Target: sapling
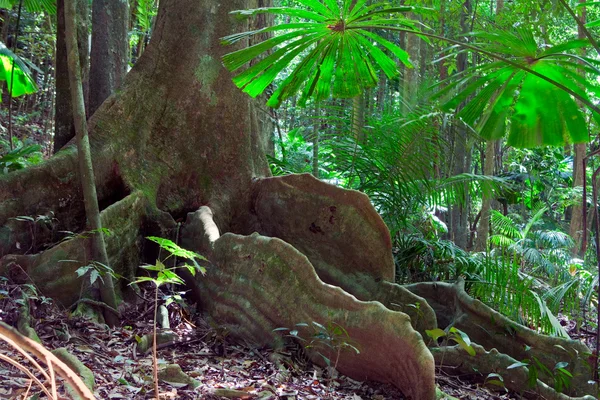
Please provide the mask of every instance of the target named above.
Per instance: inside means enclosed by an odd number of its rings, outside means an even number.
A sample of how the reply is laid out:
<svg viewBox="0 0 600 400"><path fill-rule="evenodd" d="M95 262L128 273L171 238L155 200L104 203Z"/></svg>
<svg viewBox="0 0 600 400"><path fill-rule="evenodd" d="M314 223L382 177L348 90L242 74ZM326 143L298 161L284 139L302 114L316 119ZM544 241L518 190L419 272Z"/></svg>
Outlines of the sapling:
<svg viewBox="0 0 600 400"><path fill-rule="evenodd" d="M273 331L290 331L286 336L296 339L304 343L305 349L317 349L317 353L324 361L330 374L327 384L327 390L330 391L331 383L333 379L333 372L337 370L338 363L343 350L351 350L360 355L360 351L356 346L351 339L346 329L337 323L329 321L326 326L315 321L310 324L304 323L300 323L296 324L297 329L278 328ZM308 340L301 337L299 333L299 328L310 328L314 331ZM329 348L335 357L333 365L330 358L323 354L318 348Z"/></svg>
<svg viewBox="0 0 600 400"><path fill-rule="evenodd" d="M148 237L146 238L158 244L160 248L165 250L170 254L163 260L165 261L171 257L175 257L187 260L190 264L187 263L181 266L176 265L170 268L166 267L162 261L157 259L155 265L144 265L140 267L147 270L156 272L156 277L139 277L132 283L147 282L151 282L155 284L154 312L153 329L153 373L154 387L156 399L159 399L158 374L157 341L156 343L157 331L158 290L160 286L164 284L184 284L184 281L174 272L178 268L185 268L194 276L198 271L204 276L206 272L206 268L200 266L196 260L202 260L207 261L206 258L194 252L182 248L170 240L157 237Z"/></svg>

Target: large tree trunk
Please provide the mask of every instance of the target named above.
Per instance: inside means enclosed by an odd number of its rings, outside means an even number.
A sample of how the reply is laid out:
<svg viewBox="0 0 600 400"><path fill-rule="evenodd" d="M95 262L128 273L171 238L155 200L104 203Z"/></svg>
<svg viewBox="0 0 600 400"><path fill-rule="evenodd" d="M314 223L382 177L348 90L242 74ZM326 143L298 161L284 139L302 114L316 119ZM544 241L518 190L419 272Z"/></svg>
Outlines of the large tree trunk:
<svg viewBox="0 0 600 400"><path fill-rule="evenodd" d="M527 344L534 339L542 351L560 344L571 369L579 366L576 355L585 352L581 345L562 339L545 340L502 318L458 289L435 285L408 289L394 283L395 270L389 231L364 194L328 185L308 175L270 178L265 156L268 141L252 103L233 86L230 74L221 66L220 57L231 50L220 47L219 38L245 27L228 12L257 5L256 0L162 0L152 40L119 91L103 103L88 123L103 226L114 232L106 241L111 267L131 280L141 260L152 262L157 250L147 246L142 237L150 234L176 238L177 219L188 217L180 236L184 246L204 254L210 261L206 277L186 278L204 310L233 334L263 345L277 340L272 329L304 322L344 327L362 352L341 352L337 369L357 379L372 379L392 383L414 400L435 399L434 358L422 339L426 330L436 328L438 318L446 328L451 312L466 330L472 317L476 325L471 334L480 338L487 349L501 345L509 353L515 349L506 344L507 336L495 332L513 331ZM80 282L74 271L85 262L91 244L83 236L58 243L58 230L82 231L85 219L77 170L77 151L71 146L44 164L0 177L0 257L0 273L18 281L33 280L41 293L68 307L78 300ZM43 214L52 211L58 221L55 226L36 230L12 217ZM574 393L586 392L587 375L579 374L573 381ZM488 361L482 354L469 365L483 372ZM508 355L521 360L521 351ZM127 296L125 282L118 289Z"/></svg>

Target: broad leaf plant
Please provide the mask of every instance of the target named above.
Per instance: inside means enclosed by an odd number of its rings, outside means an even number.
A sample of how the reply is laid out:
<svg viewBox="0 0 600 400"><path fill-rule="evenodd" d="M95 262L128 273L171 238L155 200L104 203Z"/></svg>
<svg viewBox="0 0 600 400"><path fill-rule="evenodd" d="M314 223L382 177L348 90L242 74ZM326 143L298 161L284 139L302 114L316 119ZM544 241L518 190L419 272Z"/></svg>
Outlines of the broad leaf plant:
<svg viewBox="0 0 600 400"><path fill-rule="evenodd" d="M247 63L255 62L234 77L234 83L253 98L264 92L277 76L293 69L269 98L267 105L278 108L286 98L299 94L299 104L304 105L310 97L318 101L331 97L351 98L377 85L380 70L390 79L399 75L398 60L408 68L412 67L407 52L377 33L383 30L404 32L418 35L425 40L431 38L449 43L457 51L474 51L487 58L488 62L451 77L438 94L445 110L456 110L458 117L476 128L485 139L498 139L508 133L508 144L517 147L530 147L584 142L588 140L586 109L599 121L600 111L590 96L600 94L600 87L585 78L586 74L599 76L596 60L572 53L589 45L589 40L583 39L566 42L547 48L537 43L531 28L520 27L511 32L500 31L476 33L473 40L460 42L431 33L406 16L407 13L432 13L432 10L397 5L392 1L367 5L367 0L297 0L298 7L274 7L235 11L238 16L245 17L266 13L289 17L291 22L223 37L223 44L231 44L258 34L271 32L274 36L262 42L226 55L223 60L229 71L240 71Z"/></svg>

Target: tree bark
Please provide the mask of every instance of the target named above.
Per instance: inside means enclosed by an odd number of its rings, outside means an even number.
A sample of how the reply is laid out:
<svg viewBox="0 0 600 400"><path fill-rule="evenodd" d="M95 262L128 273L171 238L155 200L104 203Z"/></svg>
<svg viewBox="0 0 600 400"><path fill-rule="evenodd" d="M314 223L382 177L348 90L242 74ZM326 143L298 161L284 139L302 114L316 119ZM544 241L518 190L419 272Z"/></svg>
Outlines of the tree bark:
<svg viewBox="0 0 600 400"><path fill-rule="evenodd" d="M315 115L315 119L313 125L313 135L312 139L313 145L312 171L313 176L315 176L318 180L319 176L319 155L320 133L321 124L320 117L320 112L321 112L319 104L315 103L314 109Z"/></svg>
<svg viewBox="0 0 600 400"><path fill-rule="evenodd" d="M89 115L93 114L100 106L122 83L127 71L129 46L128 45L128 23L129 9L127 0L94 0L92 4L92 38L89 89L90 87L89 102Z"/></svg>
<svg viewBox="0 0 600 400"><path fill-rule="evenodd" d="M57 0L57 34L56 45L55 78L56 95L55 102L55 128L53 148L55 153L64 147L75 135L69 80L64 18L65 6L65 0ZM77 28L79 62L81 71L84 101L87 106L88 100L89 53L88 39L89 13L88 2L83 0L76 0L77 4Z"/></svg>
<svg viewBox="0 0 600 400"><path fill-rule="evenodd" d="M580 202L572 206L571 220L569 228L569 235L573 238L575 245L573 248L573 255L581 255L581 242L584 228L583 223L583 208ZM582 188L585 175L583 168L583 158L586 154L586 144L573 144L574 151L573 164L573 188Z"/></svg>

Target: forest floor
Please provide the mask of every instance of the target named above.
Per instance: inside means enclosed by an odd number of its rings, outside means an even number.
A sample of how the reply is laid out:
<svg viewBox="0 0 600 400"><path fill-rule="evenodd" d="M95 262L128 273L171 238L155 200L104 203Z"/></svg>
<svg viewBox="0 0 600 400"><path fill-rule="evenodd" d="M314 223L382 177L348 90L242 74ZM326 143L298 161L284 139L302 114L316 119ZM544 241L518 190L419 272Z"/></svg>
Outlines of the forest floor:
<svg viewBox="0 0 600 400"><path fill-rule="evenodd" d="M184 372L199 384L195 389L189 385L160 381L161 399L255 399L262 400L273 399L296 400L306 399L385 400L404 399L402 395L394 386L371 382L359 382L335 373L330 373L312 363L304 357L300 345L293 343L281 350L253 349L247 343L234 343L221 328L213 327L203 319L193 318L182 302L173 302L168 306L171 328L179 337L178 342L162 344L158 352L159 366L178 364ZM35 329L45 347L51 350L63 347L80 360L93 372L95 379L95 395L101 399L155 399L152 381L152 351L142 354L136 350L139 338L152 333L154 307L152 289L140 296L140 302L123 312L123 326L109 330L104 326L93 323L80 317L71 317L48 299L35 293L35 288L29 285L12 285L0 277L0 320L14 326L24 297L27 292ZM461 399L512 399L521 397L504 391L492 391L482 385L484 378L475 376L458 377L439 372L437 377L440 388L446 393ZM27 391L29 380L14 367L0 362L0 399L21 399ZM21 355L1 340L0 353L20 362L25 361ZM30 394L36 393L33 387Z"/></svg>
<svg viewBox="0 0 600 400"><path fill-rule="evenodd" d="M282 399L286 400L315 399L384 400L404 399L394 386L371 382L359 382L335 373L330 374L304 357L299 345L293 343L279 351L268 349L253 349L245 343L233 343L224 332L201 319L193 319L179 302L169 305L169 319L174 332L180 337L177 343L162 345L158 352L159 365L178 364L187 375L200 383L195 389L183 384L160 382L161 399ZM24 295L27 291L35 329L45 347L51 350L64 347L91 369L95 378L95 395L101 399L154 399L152 379L152 351L142 354L137 351L138 339L152 332L154 307L152 300L145 300L124 312L122 326L111 330L79 317L68 317L67 313L42 296L37 295L34 288L28 285L12 285L0 277L0 320L15 326ZM518 398L509 393L488 391L470 377L459 378L438 373L438 383L444 392L462 399L505 399ZM29 380L15 368L0 362L0 399L22 399L29 385ZM20 362L25 361L21 355L2 341L0 345L0 353ZM139 298L149 299L153 297L151 291ZM36 393L33 387L30 394Z"/></svg>

